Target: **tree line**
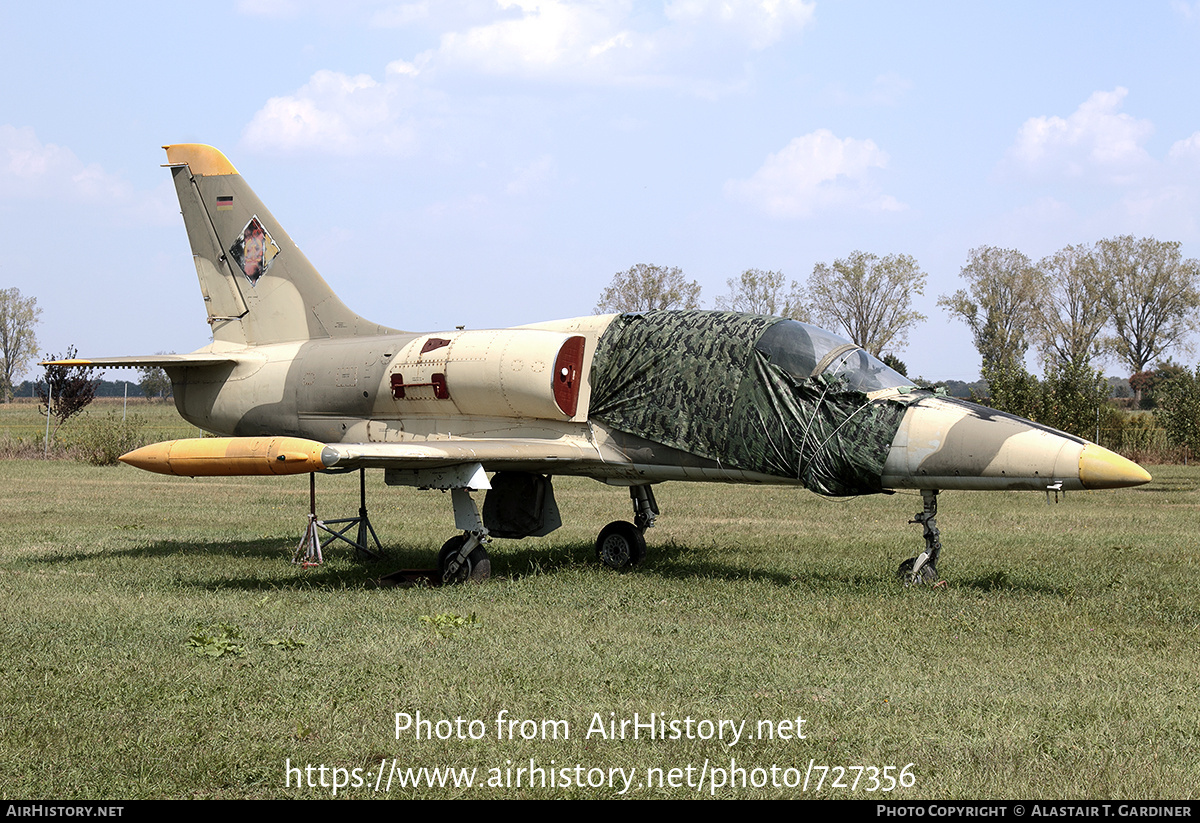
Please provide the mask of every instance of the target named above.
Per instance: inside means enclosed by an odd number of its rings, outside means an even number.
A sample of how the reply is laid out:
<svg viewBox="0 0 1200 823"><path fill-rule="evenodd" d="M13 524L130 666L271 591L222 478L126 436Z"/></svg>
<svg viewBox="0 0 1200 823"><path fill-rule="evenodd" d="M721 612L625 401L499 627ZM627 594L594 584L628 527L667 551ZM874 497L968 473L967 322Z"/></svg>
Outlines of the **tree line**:
<svg viewBox="0 0 1200 823"><path fill-rule="evenodd" d="M1114 359L1135 376L1182 344L1195 327L1200 300L1200 262L1182 257L1181 243L1127 235L1066 247L1036 263L1018 250L983 245L970 251L960 273L964 288L938 298L938 305L969 328L981 358L983 377L993 384L1028 376L1024 364L1029 348L1035 348L1048 378L1064 373L1094 372L1098 362ZM718 309L775 315L815 323L838 332L877 356L894 355L906 344L910 330L928 319L912 307L913 295L923 295L928 277L912 256L903 254L878 255L857 251L832 263L818 262L804 286L776 271L749 269L726 281L729 291L715 300ZM641 264L616 274L595 307L597 312L700 307L701 286L677 268ZM1141 401L1134 378L1135 401Z"/></svg>
<svg viewBox="0 0 1200 823"><path fill-rule="evenodd" d="M121 396L121 390L107 392L103 390L102 373L85 366L61 367L47 367L41 380L25 381L18 387L12 382L16 376L24 373L37 357L38 346L36 329L41 313L35 297L22 295L18 288L0 289L0 402L10 403L17 392L30 397L34 392L46 402L46 395L105 396ZM156 367L139 367L140 379L137 384L147 398L161 398L170 396L171 384L164 371ZM70 345L63 355L44 353L43 360L70 360L76 357L76 348Z"/></svg>
<svg viewBox="0 0 1200 823"><path fill-rule="evenodd" d="M848 338L878 357L904 347L910 329L927 318L912 307L913 295L922 295L928 278L911 255L897 254L883 256L857 251L830 264L819 263L804 286L786 278L781 271L744 270L739 277L727 279L728 293L716 298L716 309L784 317L820 325L844 332ZM641 264L616 274L595 305L595 312L633 312L660 309L700 309L701 284L687 280L680 268Z"/></svg>
<svg viewBox="0 0 1200 823"><path fill-rule="evenodd" d="M1035 346L1048 377L1058 373L1093 371L1097 362L1112 359L1129 369L1137 406L1142 401L1136 376L1176 347L1181 347L1195 327L1200 302L1200 261L1183 258L1180 243L1126 235L1102 240L1090 245L1070 245L1036 263L1017 250L986 246L972 249L960 274L967 287L940 298L938 304L969 327L981 357L983 376L991 382L1024 378L1026 352Z"/></svg>

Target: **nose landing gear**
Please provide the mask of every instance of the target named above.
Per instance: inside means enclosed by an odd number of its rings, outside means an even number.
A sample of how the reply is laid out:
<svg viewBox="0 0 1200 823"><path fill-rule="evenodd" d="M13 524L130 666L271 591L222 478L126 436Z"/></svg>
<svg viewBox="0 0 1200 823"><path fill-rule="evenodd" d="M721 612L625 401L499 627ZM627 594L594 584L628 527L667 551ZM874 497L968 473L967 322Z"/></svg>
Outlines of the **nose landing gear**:
<svg viewBox="0 0 1200 823"><path fill-rule="evenodd" d="M933 584L937 578L936 562L941 551L940 535L936 522L938 490L922 490L923 504L923 511L917 514L909 523L922 525L926 547L924 552L901 563L897 575L906 586Z"/></svg>

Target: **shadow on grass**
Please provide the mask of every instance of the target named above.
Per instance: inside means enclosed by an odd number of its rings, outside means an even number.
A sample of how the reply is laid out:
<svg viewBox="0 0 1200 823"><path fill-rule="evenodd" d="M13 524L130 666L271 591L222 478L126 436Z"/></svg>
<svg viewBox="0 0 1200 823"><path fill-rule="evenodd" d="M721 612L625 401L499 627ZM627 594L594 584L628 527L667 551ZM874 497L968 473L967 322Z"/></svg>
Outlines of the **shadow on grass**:
<svg viewBox="0 0 1200 823"><path fill-rule="evenodd" d="M754 580L782 587L802 586L831 593L874 588L891 580L886 570L875 576L852 573L842 574L832 571L782 572L764 567L749 568L715 559L713 555L721 553L719 548L683 545L673 542L648 546L646 559L635 568L620 572L602 567L595 555L595 543L572 542L551 547L521 546L515 542L507 542L505 548L492 554L494 574L504 575L514 580L586 566L596 567L609 574L634 574L644 577L685 581L699 578L722 582Z"/></svg>
<svg viewBox="0 0 1200 823"><path fill-rule="evenodd" d="M89 551L49 552L23 559L20 565L26 567L53 565L100 563L116 560L148 560L176 566L175 579L178 585L212 590L221 589L266 590L285 588L323 588L334 589L375 587L379 577L398 568L419 568L433 565L430 552L412 549L386 549L381 560L357 561L354 556L354 549L339 542L322 542L322 552L326 560L324 565L305 568L290 562L296 543L283 543L279 538L203 543L191 541L157 541L129 548ZM250 577L205 576L212 572L211 563L219 559L263 561L262 574Z"/></svg>
<svg viewBox="0 0 1200 823"><path fill-rule="evenodd" d="M954 585L961 589L974 589L985 592L1008 591L1062 597L1070 596L1079 593L1073 587L1026 580L1014 579L1006 570L998 570L979 576L955 581Z"/></svg>
<svg viewBox="0 0 1200 823"><path fill-rule="evenodd" d="M48 552L26 557L18 564L24 568L129 561L152 561L173 567L176 584L203 589L270 590L284 588L374 588L381 577L400 569L433 569L436 564L436 549L386 546L381 560L357 561L352 547L339 542L322 542L325 565L303 569L288 562L296 545L272 538L252 540L230 540L208 543L192 541L155 541L126 548ZM717 549L668 543L649 547L647 559L638 567L623 573L667 580L709 579L717 581L755 580L783 587L799 584L816 590L841 591L879 585L887 576L842 575L826 570L794 574L728 563L712 558ZM490 549L494 578L517 580L588 567L612 576L623 574L601 566L595 555L594 542L574 541L555 544L499 540ZM240 578L219 574L221 558L242 562ZM248 575L244 573L247 559L261 564L259 573Z"/></svg>
<svg viewBox="0 0 1200 823"><path fill-rule="evenodd" d="M294 545L274 538L206 543L190 541L157 541L129 548L45 553L22 560L23 567L98 562L120 559L158 561L176 566L174 578L177 585L209 590L231 589L253 591L283 589L368 589L377 587L380 577L401 569L432 569L436 564L436 551L430 549L388 546L380 560L358 561L353 548L339 541L322 543L326 564L304 569L289 562ZM518 580L588 567L612 575L628 574L674 581L701 579L723 582L752 580L784 588L797 586L831 595L879 591L882 586L902 590L890 565L871 574L849 569L840 572L833 561L821 563L819 568L786 571L721 561L719 547L682 545L674 542L649 546L646 560L637 568L621 573L600 566L593 542L576 541L552 544L499 539L490 550L494 578ZM1060 596L1073 593L1066 587L1011 577L1007 571L999 570L975 577L949 580L954 587L993 592L1001 590ZM197 561L212 558L262 561L260 573L235 577L222 575L210 565L198 566Z"/></svg>

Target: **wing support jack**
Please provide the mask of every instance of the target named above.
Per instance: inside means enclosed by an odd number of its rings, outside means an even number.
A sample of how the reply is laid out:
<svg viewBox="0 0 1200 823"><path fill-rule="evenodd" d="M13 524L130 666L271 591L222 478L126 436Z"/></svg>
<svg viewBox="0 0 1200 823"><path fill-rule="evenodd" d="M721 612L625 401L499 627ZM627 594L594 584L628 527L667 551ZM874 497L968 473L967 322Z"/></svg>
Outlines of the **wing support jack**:
<svg viewBox="0 0 1200 823"><path fill-rule="evenodd" d="M305 534L293 554L293 563L307 567L323 564L323 557L320 538L321 530L355 548L356 557L361 560L373 560L382 558L382 547L368 516L365 497L365 469L360 469L360 507L357 517L321 520L316 515L315 472L310 473L310 510ZM358 527L356 540L352 540L344 535L354 527ZM371 548L368 537L375 543L375 549Z"/></svg>
<svg viewBox="0 0 1200 823"><path fill-rule="evenodd" d="M898 575L906 586L929 584L933 583L937 576L936 564L941 550L940 535L936 522L938 490L922 489L923 509L909 523L922 525L926 548L921 554L902 563L898 570Z"/></svg>
<svg viewBox="0 0 1200 823"><path fill-rule="evenodd" d="M358 469L360 480L360 506L356 517L317 521L317 526L334 537L354 547L356 558L360 560L377 560L382 558L383 549L369 518L366 506L365 493L365 468ZM356 540L351 540L344 535L357 525ZM369 544L372 540L376 546L373 550Z"/></svg>

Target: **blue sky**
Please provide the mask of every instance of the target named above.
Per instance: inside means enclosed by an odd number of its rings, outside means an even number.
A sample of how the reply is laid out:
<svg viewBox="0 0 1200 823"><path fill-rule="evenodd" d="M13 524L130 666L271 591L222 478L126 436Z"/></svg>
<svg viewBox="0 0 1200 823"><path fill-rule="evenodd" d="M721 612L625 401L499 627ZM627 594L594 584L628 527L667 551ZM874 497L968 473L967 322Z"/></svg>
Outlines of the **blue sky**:
<svg viewBox="0 0 1200 823"><path fill-rule="evenodd" d="M209 342L202 304L161 144L202 141L223 150L347 304L375 321L408 330L505 326L588 313L615 272L641 262L680 267L700 284L709 307L746 268L773 269L803 283L815 266L859 251L913 254L930 279L916 306L927 316L900 353L914 375L974 380L980 363L965 327L936 306L937 296L955 291L969 249L983 244L1016 248L1036 260L1068 245L1124 234L1182 241L1185 257L1200 256L1200 109L1193 100L1200 76L1200 3L886 3L780 0L670 0L666 3L465 0L458 2L271 0L197 4L36 4L2 1L0 11L0 284L38 297L41 349L103 356L192 350Z"/></svg>

